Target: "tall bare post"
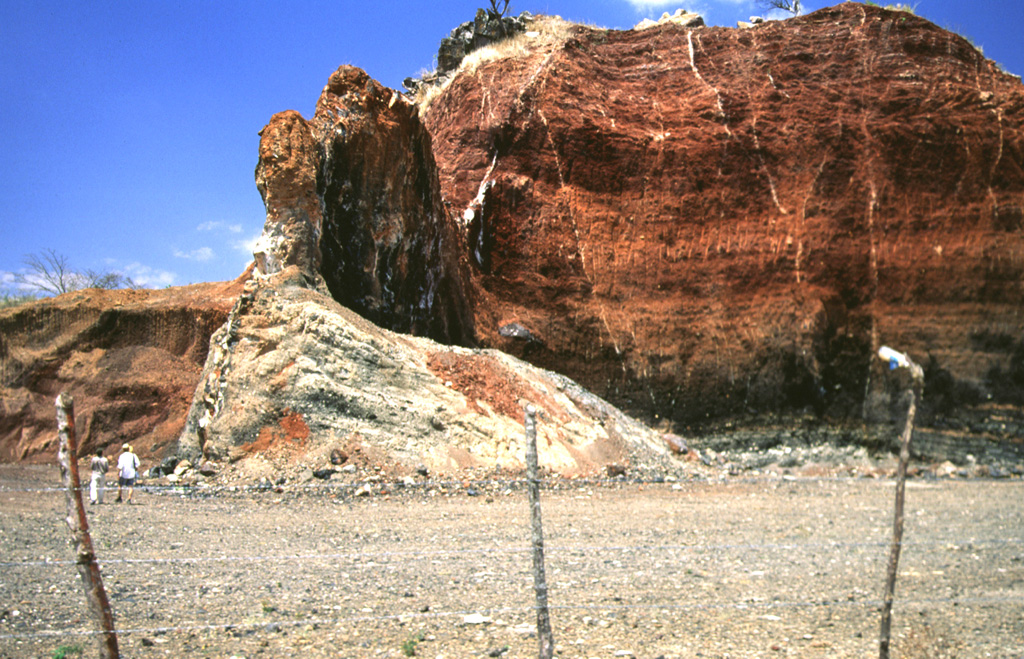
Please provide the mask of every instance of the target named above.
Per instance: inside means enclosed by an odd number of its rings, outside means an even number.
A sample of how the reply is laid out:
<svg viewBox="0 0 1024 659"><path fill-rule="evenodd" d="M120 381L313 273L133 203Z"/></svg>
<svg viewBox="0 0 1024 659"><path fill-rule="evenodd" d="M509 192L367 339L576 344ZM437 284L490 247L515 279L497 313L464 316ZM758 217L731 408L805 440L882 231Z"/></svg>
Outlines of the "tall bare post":
<svg viewBox="0 0 1024 659"><path fill-rule="evenodd" d="M73 398L62 392L56 400L59 442L58 461L67 501L67 515L66 519L76 551L76 564L85 589L89 608L100 625L100 659L119 659L118 642L112 612L96 559L88 526L88 522L82 497L77 456L77 443L74 421Z"/></svg>
<svg viewBox="0 0 1024 659"><path fill-rule="evenodd" d="M531 511L532 546L534 585L537 613L537 631L539 642L539 659L549 659L553 657L554 645L549 613L543 549L543 536L539 485L536 419L537 409L532 405L526 405L525 412L526 447L528 491Z"/></svg>
<svg viewBox="0 0 1024 659"><path fill-rule="evenodd" d="M884 347L879 352L880 357L888 361L892 368L902 367L908 368L911 374L912 384L906 395L908 399L907 417L900 439L900 453L897 470L897 475L892 542L889 555L880 629L880 659L890 659L891 616L903 534L905 489L906 473L910 455L910 445L918 395L923 387L923 370L907 356Z"/></svg>

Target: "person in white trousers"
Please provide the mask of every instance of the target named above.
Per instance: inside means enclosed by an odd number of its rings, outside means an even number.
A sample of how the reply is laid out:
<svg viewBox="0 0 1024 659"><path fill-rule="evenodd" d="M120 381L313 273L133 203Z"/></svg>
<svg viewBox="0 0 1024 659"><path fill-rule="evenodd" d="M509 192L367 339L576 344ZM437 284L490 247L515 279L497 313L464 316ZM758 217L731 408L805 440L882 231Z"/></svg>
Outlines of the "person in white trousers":
<svg viewBox="0 0 1024 659"><path fill-rule="evenodd" d="M91 462L90 499L90 504L102 504L104 498L106 473L109 471L109 462L103 455L102 449L98 449Z"/></svg>

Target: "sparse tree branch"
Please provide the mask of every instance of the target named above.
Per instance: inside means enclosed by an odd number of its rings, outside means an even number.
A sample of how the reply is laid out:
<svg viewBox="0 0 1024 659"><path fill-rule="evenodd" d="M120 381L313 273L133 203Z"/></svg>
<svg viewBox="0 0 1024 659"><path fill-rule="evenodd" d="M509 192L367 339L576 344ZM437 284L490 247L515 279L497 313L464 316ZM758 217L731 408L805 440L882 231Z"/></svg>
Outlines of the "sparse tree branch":
<svg viewBox="0 0 1024 659"><path fill-rule="evenodd" d="M72 268L67 257L53 249L45 249L40 252L27 255L23 260L28 272L14 275L14 281L21 286L46 294L59 295L67 292L88 288L114 289L121 288L138 288L137 284L128 276L115 272L99 272L91 270L79 271Z"/></svg>
<svg viewBox="0 0 1024 659"><path fill-rule="evenodd" d="M80 276L72 270L66 257L52 249L47 249L37 253L28 255L22 260L29 270L28 274L15 274L15 282L36 289L42 292L57 295L81 288Z"/></svg>
<svg viewBox="0 0 1024 659"><path fill-rule="evenodd" d="M496 21L502 37L507 39L508 35L504 22L504 15L508 12L510 0L503 0L503 4L496 0L490 0L490 8L486 10L488 15L489 20ZM499 8L499 4L503 5Z"/></svg>
<svg viewBox="0 0 1024 659"><path fill-rule="evenodd" d="M509 8L510 0L494 0L490 0L490 8L487 12L494 18L499 19L506 15ZM498 7L499 3L502 4L501 8Z"/></svg>
<svg viewBox="0 0 1024 659"><path fill-rule="evenodd" d="M87 287L92 288L97 288L110 290L124 288L135 289L140 287L129 277L118 272L98 272L91 270L87 270L83 273L88 284Z"/></svg>
<svg viewBox="0 0 1024 659"><path fill-rule="evenodd" d="M769 9L778 9L789 12L795 16L800 15L802 11L802 4L800 0L760 0L759 4L763 7Z"/></svg>

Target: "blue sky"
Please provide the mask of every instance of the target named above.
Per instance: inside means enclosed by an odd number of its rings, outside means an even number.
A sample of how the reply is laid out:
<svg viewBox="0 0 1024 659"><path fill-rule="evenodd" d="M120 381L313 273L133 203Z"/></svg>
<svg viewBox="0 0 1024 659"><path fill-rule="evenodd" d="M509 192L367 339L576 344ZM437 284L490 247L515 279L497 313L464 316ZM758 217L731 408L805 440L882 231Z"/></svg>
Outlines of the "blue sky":
<svg viewBox="0 0 1024 659"><path fill-rule="evenodd" d="M251 258L251 245L262 229L265 213L253 179L260 130L274 113L293 108L309 118L328 75L341 64L357 65L386 85L399 89L404 78L432 68L439 40L487 2L480 0L446 0L434 2L344 0L297 2L250 0L101 1L0 0L0 249L0 290L14 291L11 274L22 270L25 255L50 248L64 254L76 269L120 272L151 288L237 277ZM1024 22L1022 0L919 0L915 13L966 36L1011 73L1024 74L1024 49L1019 45ZM643 1L639 0L512 0L512 12L547 13L601 27L626 29L642 19L684 7L701 12L709 25L727 25L762 12L754 0ZM808 12L830 3L806 1Z"/></svg>

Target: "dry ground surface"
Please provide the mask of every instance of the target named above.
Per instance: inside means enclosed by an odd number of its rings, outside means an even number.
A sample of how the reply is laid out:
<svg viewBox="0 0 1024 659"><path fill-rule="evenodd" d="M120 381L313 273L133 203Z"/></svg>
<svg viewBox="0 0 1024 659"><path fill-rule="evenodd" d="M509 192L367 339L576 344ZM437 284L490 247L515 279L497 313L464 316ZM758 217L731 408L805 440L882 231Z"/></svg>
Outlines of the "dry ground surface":
<svg viewBox="0 0 1024 659"><path fill-rule="evenodd" d="M477 497L434 483L397 494L354 497L352 489L219 490L208 496L183 496L180 490L142 491L137 506L109 503L89 509L91 528L116 617L122 657L151 657L536 657L527 498L521 483L479 484ZM882 479L765 479L720 482L548 484L542 495L552 622L558 657L875 657L894 493L893 481ZM912 480L908 486L906 532L893 625L895 657L1024 657L1024 481ZM51 657L60 648L82 647L82 656L95 656L97 644L63 520L65 504L55 468L0 466L0 658Z"/></svg>

